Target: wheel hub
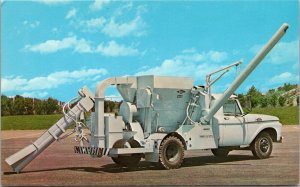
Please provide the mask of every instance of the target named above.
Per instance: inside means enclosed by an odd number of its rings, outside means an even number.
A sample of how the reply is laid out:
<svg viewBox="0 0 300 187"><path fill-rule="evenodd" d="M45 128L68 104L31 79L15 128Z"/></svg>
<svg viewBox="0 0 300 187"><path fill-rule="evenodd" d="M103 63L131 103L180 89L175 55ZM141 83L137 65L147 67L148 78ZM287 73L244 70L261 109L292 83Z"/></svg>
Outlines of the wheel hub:
<svg viewBox="0 0 300 187"><path fill-rule="evenodd" d="M176 161L179 157L179 151L177 146L173 144L172 144L168 146L166 150L166 157L168 161L172 162Z"/></svg>
<svg viewBox="0 0 300 187"><path fill-rule="evenodd" d="M266 139L264 138L260 140L260 147L261 151L265 153L268 152L269 148L270 148L269 141Z"/></svg>

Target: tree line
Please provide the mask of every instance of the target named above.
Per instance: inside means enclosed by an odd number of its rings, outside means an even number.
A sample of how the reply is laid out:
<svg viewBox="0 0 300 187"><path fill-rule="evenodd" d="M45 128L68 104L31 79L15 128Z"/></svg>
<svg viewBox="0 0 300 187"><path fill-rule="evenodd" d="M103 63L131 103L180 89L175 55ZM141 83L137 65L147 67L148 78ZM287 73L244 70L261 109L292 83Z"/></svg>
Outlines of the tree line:
<svg viewBox="0 0 300 187"><path fill-rule="evenodd" d="M256 86L252 86L245 95L243 94L238 94L238 98L243 108L244 107L249 107L249 102L251 102L251 107L255 108L256 107L263 107L261 108L267 107L288 106L292 106L295 104L295 100L296 100L296 104L299 105L299 100L298 89L296 89L298 85L297 84L293 84L285 83L284 85L279 87L276 89L272 89L268 90L265 94L261 93L259 90L254 87ZM289 92L289 91L295 91L290 93Z"/></svg>
<svg viewBox="0 0 300 187"><path fill-rule="evenodd" d="M39 115L58 114L62 113L63 107L65 103L58 100L50 97L47 99L43 100L35 98L24 97L19 95L17 95L14 97L8 97L4 95L1 95L1 116L16 115ZM104 107L105 112L117 112L118 109L120 105L120 102L113 101L109 101L105 100Z"/></svg>
<svg viewBox="0 0 300 187"><path fill-rule="evenodd" d="M14 97L8 97L4 95L1 95L1 116L14 115L31 115L35 114L39 115L48 114L57 114L62 113L62 109L64 102L59 101L56 99L49 97L48 99L42 100L41 99L25 97L18 95ZM294 105L295 98L298 106L299 104L299 97L298 93L297 84L289 84L289 83L275 89L268 90L266 94L261 93L260 91L253 86L250 88L246 94L237 94L242 107L248 108L250 102L252 107L265 107L269 106L273 107L280 106L285 106ZM106 112L117 113L121 102L105 100L104 105L104 111ZM288 93L293 90L295 90L295 93Z"/></svg>
<svg viewBox="0 0 300 187"><path fill-rule="evenodd" d="M36 114L40 115L45 114L53 114L60 113L62 112L60 102L56 99L49 97L48 99L44 100L33 98L24 97L19 95L17 95L14 97L8 97L4 95L1 95L1 116L14 115L31 115Z"/></svg>

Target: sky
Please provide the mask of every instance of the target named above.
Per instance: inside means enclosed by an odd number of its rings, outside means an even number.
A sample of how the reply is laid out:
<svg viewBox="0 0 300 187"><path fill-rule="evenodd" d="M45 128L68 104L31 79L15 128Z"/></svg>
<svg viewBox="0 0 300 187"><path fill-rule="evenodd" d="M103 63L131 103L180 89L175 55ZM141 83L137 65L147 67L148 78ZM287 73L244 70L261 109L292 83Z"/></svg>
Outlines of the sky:
<svg viewBox="0 0 300 187"><path fill-rule="evenodd" d="M234 68L213 86L213 92L222 93L247 65L259 50L272 36L281 25L286 22L290 26L286 34L262 62L239 88L236 93L245 93L253 85L263 92L286 83L299 83L299 39L298 32L299 24L298 1L294 0L260 1L114 1L110 0L82 1L57 0L23 1L15 1L1 0L1 93L8 96L19 95L44 99L52 96L62 101L67 101L76 96L79 89L86 85L94 92L97 84L106 78L116 76L128 76L151 75L193 77L195 85L204 85L206 75L220 68L242 59L243 63L239 68ZM111 86L105 93L107 97L120 96L115 88Z"/></svg>

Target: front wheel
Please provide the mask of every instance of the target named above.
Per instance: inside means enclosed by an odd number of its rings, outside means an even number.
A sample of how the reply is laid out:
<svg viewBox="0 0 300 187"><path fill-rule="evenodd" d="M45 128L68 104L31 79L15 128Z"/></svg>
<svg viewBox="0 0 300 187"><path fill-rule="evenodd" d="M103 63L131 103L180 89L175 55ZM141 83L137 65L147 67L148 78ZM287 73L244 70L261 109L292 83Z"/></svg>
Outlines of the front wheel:
<svg viewBox="0 0 300 187"><path fill-rule="evenodd" d="M183 143L176 137L174 136L170 136L165 139L162 142L159 148L159 161L162 166L166 169L176 169L180 167L183 161L184 157L184 147Z"/></svg>
<svg viewBox="0 0 300 187"><path fill-rule="evenodd" d="M255 158L262 159L269 158L272 152L273 147L272 140L269 134L265 132L262 132L256 137L252 145L251 146L251 150Z"/></svg>

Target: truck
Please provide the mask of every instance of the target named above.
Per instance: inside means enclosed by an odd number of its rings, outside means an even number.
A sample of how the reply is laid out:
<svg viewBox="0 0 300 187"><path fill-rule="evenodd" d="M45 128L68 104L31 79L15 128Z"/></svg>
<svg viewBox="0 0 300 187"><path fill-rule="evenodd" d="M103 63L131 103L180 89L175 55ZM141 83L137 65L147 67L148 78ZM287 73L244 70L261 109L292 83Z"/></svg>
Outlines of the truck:
<svg viewBox="0 0 300 187"><path fill-rule="evenodd" d="M78 96L65 104L63 110L64 116L46 131L35 141L26 147L7 158L6 163L11 166L14 171L18 173L52 143L74 133L79 145L74 147L74 153L87 154L96 159L107 155L117 164L123 167L132 167L137 166L142 158L146 161L158 163L166 169L177 169L183 164L185 151L194 150L211 150L216 157L225 157L233 150L251 150L254 156L259 159L265 159L271 156L274 142L282 142L282 136L281 132L282 126L277 117L258 114L248 114L244 112L238 99L234 94L236 90L278 42L286 32L289 26L285 22L256 55L247 66L236 78L223 94L211 93L211 86L233 67L238 66L242 62L238 62L207 75L205 86L195 86L192 78L184 77L174 77L149 75L139 76L115 77L107 78L97 85L95 95L85 86L78 91ZM105 90L111 85L115 85L123 100L120 106L118 115L104 113ZM67 128L74 123L75 129L70 133L66 132ZM213 75L220 75L212 81ZM86 129L90 133L85 133Z"/></svg>

